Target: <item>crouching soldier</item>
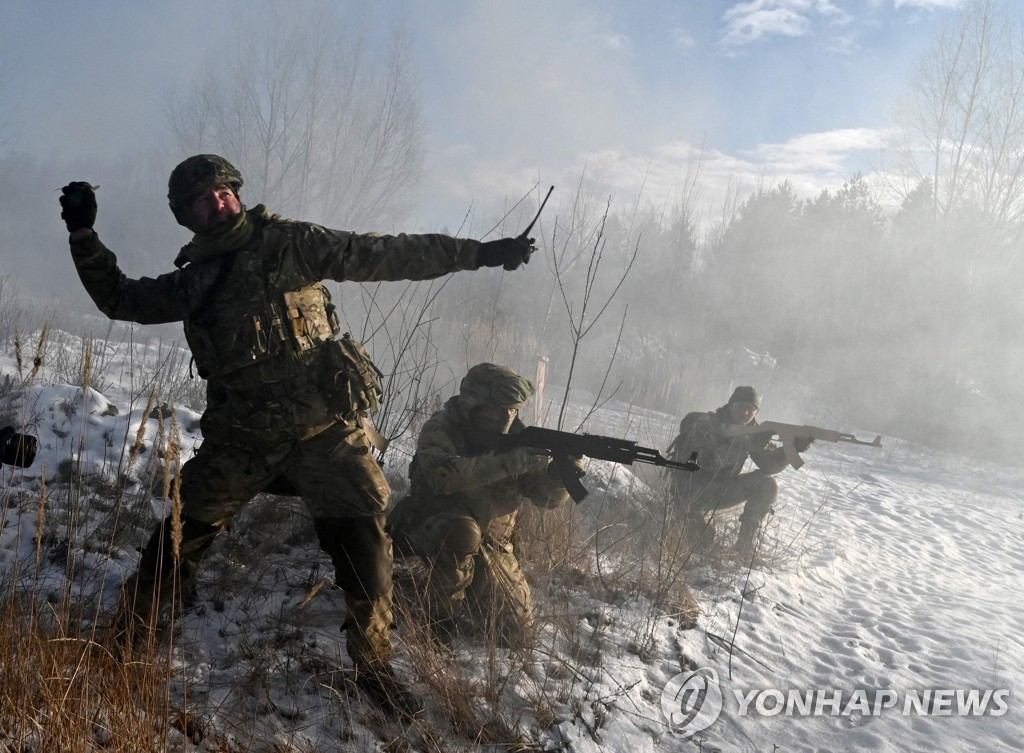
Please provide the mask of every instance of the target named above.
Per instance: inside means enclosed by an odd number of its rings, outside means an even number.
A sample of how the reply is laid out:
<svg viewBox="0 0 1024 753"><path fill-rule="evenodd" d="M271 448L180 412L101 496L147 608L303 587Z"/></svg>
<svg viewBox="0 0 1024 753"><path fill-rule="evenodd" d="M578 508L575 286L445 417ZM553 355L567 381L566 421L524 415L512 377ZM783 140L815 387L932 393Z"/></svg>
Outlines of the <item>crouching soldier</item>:
<svg viewBox="0 0 1024 753"><path fill-rule="evenodd" d="M495 636L500 646L528 645L535 627L530 589L514 553L513 540L519 510L527 500L540 508L555 509L570 497L559 477L559 464L568 464L582 472L582 458L550 458L543 449L517 448L504 452L488 452L474 445L474 436L482 432L515 433L526 427L516 416L535 392L533 383L506 367L484 362L471 368L461 383L460 391L424 424L410 468L411 493L397 504L389 516L390 531L398 549L419 555L428 565L427 610L434 636L446 643L461 629L482 631Z"/></svg>
<svg viewBox="0 0 1024 753"><path fill-rule="evenodd" d="M770 433L757 433L731 438L722 435L725 427L740 425L755 425L762 398L754 387L740 386L735 389L727 404L714 411L689 413L681 421L679 434L667 450L667 455L674 460L686 459L694 452L698 453L702 470L694 473L669 470L669 485L677 513L681 515L690 542L699 551L708 551L715 539L715 517L718 512L742 505L736 552L745 564L755 560L763 521L771 511L780 490L774 476L786 467L787 463L783 448L774 444ZM798 438L796 451L804 452L813 440ZM757 467L756 471L742 472L748 457Z"/></svg>

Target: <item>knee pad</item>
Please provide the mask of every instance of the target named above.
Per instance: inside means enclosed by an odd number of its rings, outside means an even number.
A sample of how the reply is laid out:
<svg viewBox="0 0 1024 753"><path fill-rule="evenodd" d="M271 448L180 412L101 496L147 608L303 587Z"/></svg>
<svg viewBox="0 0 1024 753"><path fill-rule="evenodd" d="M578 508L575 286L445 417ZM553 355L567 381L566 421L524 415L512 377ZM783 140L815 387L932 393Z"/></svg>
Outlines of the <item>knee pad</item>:
<svg viewBox="0 0 1024 753"><path fill-rule="evenodd" d="M480 526L475 519L468 517L461 517L448 522L443 531L442 550L451 554L457 559L461 560L477 552L482 544L483 534Z"/></svg>

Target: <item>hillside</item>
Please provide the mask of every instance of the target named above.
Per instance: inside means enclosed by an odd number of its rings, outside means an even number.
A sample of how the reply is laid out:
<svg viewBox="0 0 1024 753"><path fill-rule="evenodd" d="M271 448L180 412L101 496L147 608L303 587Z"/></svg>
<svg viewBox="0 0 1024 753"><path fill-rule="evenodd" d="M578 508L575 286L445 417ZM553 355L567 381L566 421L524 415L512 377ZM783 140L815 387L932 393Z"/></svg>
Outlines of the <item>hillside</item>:
<svg viewBox="0 0 1024 753"><path fill-rule="evenodd" d="M160 670L161 703L146 707L137 748L110 737L111 723L83 735L116 750L157 749L188 751L512 750L623 751L1020 750L1024 734L1017 698L1024 658L1022 588L1024 521L1022 472L941 455L884 436L882 449L815 443L802 470L782 472L782 495L769 527L762 570L745 571L723 550L700 560L677 548L679 531L667 520L658 477L648 469L591 461L585 481L592 494L580 507L525 519L519 542L534 589L542 632L534 649L516 654L463 638L447 653L425 640L414 614L399 612L397 668L424 700L428 710L409 729L385 717L351 688L343 635L344 603L298 499L261 496L243 511L206 559L196 598L166 627L167 644L146 659ZM11 634L28 599L54 618L64 640L100 643L121 580L135 567L138 547L163 511L163 482L200 439L196 412L148 401L143 344L108 355L103 391L57 383L44 366L32 380L6 354L0 358L2 414L40 438L40 452L31 469L1 468L0 571L7 605L1 646L19 645ZM621 435L664 449L679 418L609 402L587 424L588 431ZM50 708L34 718L6 683L0 750L43 750ZM699 712L686 715L686 692L675 698L689 672L688 688L714 670L723 709L716 720L701 718L714 710L714 687ZM405 438L390 449L385 468L400 493L411 443ZM409 604L419 576L415 562L398 562L399 605ZM695 629L684 629L679 612L686 583L702 609ZM7 675L19 653L8 650ZM59 681L40 671L41 686Z"/></svg>

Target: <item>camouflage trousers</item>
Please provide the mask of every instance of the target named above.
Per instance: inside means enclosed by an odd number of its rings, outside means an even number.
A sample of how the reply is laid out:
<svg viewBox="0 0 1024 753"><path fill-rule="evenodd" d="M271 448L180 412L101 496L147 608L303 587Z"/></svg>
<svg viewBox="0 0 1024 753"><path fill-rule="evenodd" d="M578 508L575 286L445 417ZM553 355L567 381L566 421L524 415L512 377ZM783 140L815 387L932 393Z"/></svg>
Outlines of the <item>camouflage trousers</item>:
<svg viewBox="0 0 1024 753"><path fill-rule="evenodd" d="M473 517L443 512L425 517L411 530L405 529L403 533L413 550L427 563L429 572L425 597L427 601L426 609L433 622L460 620L474 630L494 636L500 645L522 645L532 638L535 626L530 587L516 557L509 535L487 535ZM511 531L497 520L491 531Z"/></svg>
<svg viewBox="0 0 1024 753"><path fill-rule="evenodd" d="M741 526L737 548L745 552L751 550L764 518L770 513L778 495L779 487L774 477L759 469L729 478L715 479L698 489L690 489L689 494L679 501L688 536L698 546L707 546L714 540L714 517L717 512L743 505L740 517Z"/></svg>
<svg viewBox="0 0 1024 753"><path fill-rule="evenodd" d="M218 533L224 530L235 514L255 495L281 480L302 500L311 514L321 547L333 560L337 584L344 590L347 609L347 652L359 664L387 662L391 655L390 633L392 620L392 544L384 529L384 513L389 503L390 488L373 456L365 433L356 422L340 422L310 439L269 449L205 442L181 470L182 525L180 543L175 551L172 520L166 520L158 526L143 549L138 572L125 584L125 609L133 621L151 624L176 593L185 593L191 588L203 557Z"/></svg>

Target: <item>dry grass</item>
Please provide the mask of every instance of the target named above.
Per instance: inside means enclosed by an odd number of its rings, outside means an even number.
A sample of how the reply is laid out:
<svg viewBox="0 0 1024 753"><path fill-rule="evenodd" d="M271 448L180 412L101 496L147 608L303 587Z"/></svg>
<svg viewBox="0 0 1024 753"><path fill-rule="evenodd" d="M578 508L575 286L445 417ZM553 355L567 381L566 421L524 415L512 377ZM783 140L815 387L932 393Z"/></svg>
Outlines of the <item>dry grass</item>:
<svg viewBox="0 0 1024 753"><path fill-rule="evenodd" d="M252 669L238 671L228 696L257 698L273 684L324 690L319 698L349 737L338 742L357 750L363 742L353 730L358 724L390 742L371 748L399 751L541 750L540 733L569 719L597 740L609 706L599 695L613 641L625 635L626 650L642 659L651 656L656 628L667 619L682 627L692 622L693 600L686 583L695 562L693 553L668 514L663 500L637 490L620 510L611 506L599 513L570 504L556 511L523 510L515 548L532 586L540 630L537 643L519 650L502 649L491 635L460 640L452 651L440 649L423 624L423 604L398 599L397 668L427 704L427 712L402 737L376 712L355 706L337 663L319 666L292 614L267 617L257 589L238 594L232 571L207 558L205 582L215 612L228 600L236 614L279 623L238 643L237 658ZM158 425L162 464L149 468L154 478L131 493L123 481L103 490L87 489L73 467L60 484L43 485L32 500L0 490L4 519L33 510L33 565L37 572L58 546L67 554L66 591L56 594L20 572L5 573L0 585L0 749L20 753L47 751L153 751L204 740L202 750L238 753L314 750L306 743L291 744L258 732L228 738L202 720L218 714L219 724L231 729L230 708L204 708L185 680L173 673L166 639L116 652L94 626L105 622L96 590L85 591L76 553L105 546L113 552L139 520L133 511L148 506L151 492L164 498L178 519L181 507L176 471L181 461L176 412L164 408L156 379L145 381L143 425L152 414ZM275 554L287 555L294 541L313 538L311 525L295 506L278 499L251 503L233 522L233 530L217 546L235 546L229 557L257 581L274 566ZM102 367L95 355L107 349L90 343L80 364L83 389L102 383ZM122 438L129 447L119 479L126 477L142 454L143 431ZM39 376L49 332L45 326L23 386ZM109 510L100 540L80 524L101 506ZM628 608L640 618L625 627L612 621ZM583 504L601 507L599 493ZM305 594L298 611L318 595ZM415 594L417 574L408 575ZM322 577L309 584L320 591Z"/></svg>
<svg viewBox="0 0 1024 753"><path fill-rule="evenodd" d="M647 652L655 622L679 612L686 576L666 542L657 552L647 550L657 537L634 527L629 536L614 524L595 530L586 525L576 507L524 516L518 539L523 565L532 581L542 634L537 644L519 652L502 649L486 636L462 640L454 651L441 651L423 626L421 606L399 604L398 669L428 706L426 714L401 735L371 707L353 707L352 689L325 679L338 673L311 665L287 684L301 686L305 675L337 691L327 702L344 724L362 726L380 739L392 740L384 749L398 751L527 751L543 749L538 733L568 719L598 740L608 710L596 696L609 655L610 631L621 629L606 616L606 606L646 600L648 619L632 626L631 651L641 657ZM156 643L125 656L113 653L100 636L90 633L89 606L77 605L71 593L57 599L5 589L0 626L1 719L9 751L151 751L186 745L186 740L205 740L203 750L241 752L315 750L258 735L229 743L202 720L222 711L185 702L181 680L171 671L166 647ZM264 660L239 655L255 669L238 673L234 695L258 698L265 688L282 679L273 673L295 671L279 660L278 646L253 643L251 649L265 652ZM256 572L272 544L265 525L239 525L238 542ZM250 517L269 516L273 526L305 526L294 508L289 519L281 521L281 505L254 505ZM253 548L243 530L262 530L260 546ZM282 628L280 642L290 645L293 638ZM175 496L173 481L162 479L171 497ZM350 747L359 750L364 740L353 736ZM599 568L595 552L606 561Z"/></svg>
<svg viewBox="0 0 1024 753"><path fill-rule="evenodd" d="M16 559L0 577L0 750L12 753L115 751L129 753L163 749L177 733L168 694L171 675L166 661L151 648L113 647L96 628L98 604L85 596L75 561L96 542L87 542L80 525L89 494L72 471L63 482L50 486L41 478L36 494L7 487L0 489L2 523L19 527L23 511L33 511L32 557ZM33 419L14 407L40 377L46 358L50 328L42 326L27 375L20 334L14 333L16 364L22 380L3 395L9 409L6 415L15 420L20 431L31 431ZM56 591L39 577L43 564L65 562L64 586ZM84 350L81 378L84 393L94 378L92 348ZM93 600L103 593L92 593Z"/></svg>
<svg viewBox="0 0 1024 753"><path fill-rule="evenodd" d="M8 592L0 605L0 718L0 742L11 752L58 751L69 753L108 751L130 753L160 749L167 743L171 727L171 711L167 702L168 666L150 652L115 653L92 637L83 634L79 626L51 611L41 611L30 599L20 598Z"/></svg>

